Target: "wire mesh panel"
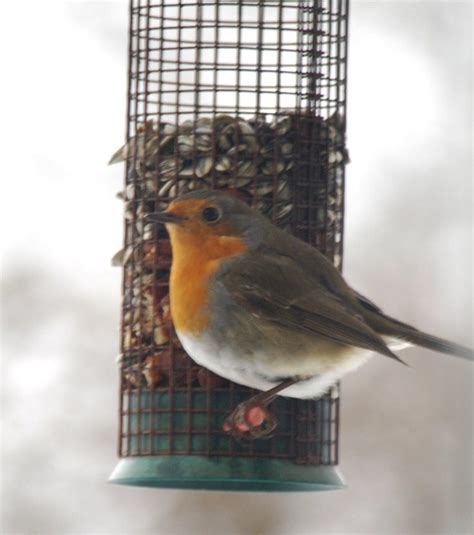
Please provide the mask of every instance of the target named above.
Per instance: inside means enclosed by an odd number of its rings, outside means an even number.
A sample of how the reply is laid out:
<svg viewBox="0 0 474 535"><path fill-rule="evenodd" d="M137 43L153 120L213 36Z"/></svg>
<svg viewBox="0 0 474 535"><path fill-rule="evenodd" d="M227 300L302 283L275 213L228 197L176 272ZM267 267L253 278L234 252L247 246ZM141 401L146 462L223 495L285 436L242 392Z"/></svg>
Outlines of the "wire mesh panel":
<svg viewBox="0 0 474 535"><path fill-rule="evenodd" d="M125 245L115 261L123 265L123 296L119 452L121 456L184 455L287 459L300 464L331 465L338 463L337 436L339 401L336 389L318 401L279 397L271 407L279 423L271 439L241 443L222 431L223 418L254 391L225 380L196 365L184 352L173 330L169 310L168 281L172 255L166 231L146 222L146 214L164 208L180 194L197 189L217 189L239 197L273 220L275 224L318 247L340 269L342 263L344 168L348 158L345 148L345 107L348 0L210 1L130 1L129 83L127 144L114 155L112 162L126 160L126 184L122 195L125 205Z"/></svg>

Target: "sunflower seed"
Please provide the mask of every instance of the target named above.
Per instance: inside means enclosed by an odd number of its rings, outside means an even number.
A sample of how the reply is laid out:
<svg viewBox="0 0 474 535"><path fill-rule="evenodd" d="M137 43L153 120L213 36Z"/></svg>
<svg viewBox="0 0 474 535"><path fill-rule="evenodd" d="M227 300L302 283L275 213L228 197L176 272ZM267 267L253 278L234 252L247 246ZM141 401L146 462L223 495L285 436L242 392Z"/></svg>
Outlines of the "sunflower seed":
<svg viewBox="0 0 474 535"><path fill-rule="evenodd" d="M126 145L125 145L121 147L113 154L108 163L108 165L113 165L113 164L122 162L126 160L126 153L125 151Z"/></svg>
<svg viewBox="0 0 474 535"><path fill-rule="evenodd" d="M278 174L285 170L285 163L282 161L266 160L263 165L262 168L262 173L265 175L269 175Z"/></svg>
<svg viewBox="0 0 474 535"><path fill-rule="evenodd" d="M232 163L229 157L227 156L222 156L218 158L215 168L216 171L228 171L232 167Z"/></svg>
<svg viewBox="0 0 474 535"><path fill-rule="evenodd" d="M247 145L245 144L240 144L234 146L227 151L227 155L229 156L233 156L238 155L238 154L247 150Z"/></svg>
<svg viewBox="0 0 474 535"><path fill-rule="evenodd" d="M143 235L143 239L146 240L150 240L153 238L155 226L154 224L147 224L144 226Z"/></svg>
<svg viewBox="0 0 474 535"><path fill-rule="evenodd" d="M173 197L177 191L176 184L175 182L170 180L170 181L165 182L161 189L160 189L158 193L160 197Z"/></svg>
<svg viewBox="0 0 474 535"><path fill-rule="evenodd" d="M194 150L194 137L187 135L182 134L177 137L179 157L186 159L192 157Z"/></svg>
<svg viewBox="0 0 474 535"><path fill-rule="evenodd" d="M208 135L197 135L196 138L196 150L200 151L201 152L208 152L212 150L212 140L210 136Z"/></svg>
<svg viewBox="0 0 474 535"><path fill-rule="evenodd" d="M274 123L274 129L277 134L277 135L282 136L286 135L290 129L291 125L291 119L290 115L285 117L281 118Z"/></svg>
<svg viewBox="0 0 474 535"><path fill-rule="evenodd" d="M125 250L122 261L124 266L128 264L129 262L133 257L133 248L129 246Z"/></svg>
<svg viewBox="0 0 474 535"><path fill-rule="evenodd" d="M135 215L134 204L132 201L126 202L124 214L125 219L130 220L130 221L134 219Z"/></svg>
<svg viewBox="0 0 474 535"><path fill-rule="evenodd" d="M111 260L111 265L115 267L121 266L123 265L124 255L124 249L120 249L120 250L116 252L113 256Z"/></svg>
<svg viewBox="0 0 474 535"><path fill-rule="evenodd" d="M128 200L132 200L136 197L135 196L136 189L134 184L130 184L126 186L125 193L125 198Z"/></svg>
<svg viewBox="0 0 474 535"><path fill-rule="evenodd" d="M246 161L241 163L237 166L236 173L237 177L248 177L255 176L257 173L257 166L255 162L251 161Z"/></svg>
<svg viewBox="0 0 474 535"><path fill-rule="evenodd" d="M200 158L196 166L196 175L201 178L207 175L211 170L213 166L213 161L212 157L208 157Z"/></svg>
<svg viewBox="0 0 474 535"><path fill-rule="evenodd" d="M256 194L260 196L264 196L267 195L273 191L274 187L272 183L266 183L268 184L263 183L259 183L256 188Z"/></svg>
<svg viewBox="0 0 474 535"><path fill-rule="evenodd" d="M182 165L182 162L177 161L174 159L167 159L160 162L159 167L159 173L165 178L173 177L177 175L181 169Z"/></svg>

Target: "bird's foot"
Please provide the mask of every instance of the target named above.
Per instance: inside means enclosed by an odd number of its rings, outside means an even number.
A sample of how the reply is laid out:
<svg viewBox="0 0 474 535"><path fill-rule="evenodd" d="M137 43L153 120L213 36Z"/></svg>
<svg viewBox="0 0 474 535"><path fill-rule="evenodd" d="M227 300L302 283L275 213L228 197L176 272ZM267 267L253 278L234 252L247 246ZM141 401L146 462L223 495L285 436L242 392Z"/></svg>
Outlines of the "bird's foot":
<svg viewBox="0 0 474 535"><path fill-rule="evenodd" d="M231 435L235 438L245 438L249 439L270 438L277 425L277 419L268 411L267 407L281 391L292 385L297 383L302 380L300 377L291 377L274 386L269 390L258 393L246 401L240 403L236 408L226 419L223 426L223 430Z"/></svg>
<svg viewBox="0 0 474 535"><path fill-rule="evenodd" d="M265 406L252 402L252 399L239 404L236 408L226 419L223 426L223 430L236 438L258 439L261 438L270 438L272 432L275 428L277 424L275 417L271 414Z"/></svg>

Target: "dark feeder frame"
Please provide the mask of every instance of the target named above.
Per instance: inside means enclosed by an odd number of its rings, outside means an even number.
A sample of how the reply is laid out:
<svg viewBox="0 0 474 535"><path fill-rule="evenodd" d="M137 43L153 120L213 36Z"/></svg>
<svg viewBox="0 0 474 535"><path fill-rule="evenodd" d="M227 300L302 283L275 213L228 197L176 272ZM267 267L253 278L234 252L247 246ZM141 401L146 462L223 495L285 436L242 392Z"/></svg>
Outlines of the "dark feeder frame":
<svg viewBox="0 0 474 535"><path fill-rule="evenodd" d="M128 124L127 141L141 136L145 146L151 138L146 125L151 121L176 125L208 116L212 121L223 114L236 118L267 117L276 122L291 115L293 162L288 176L292 207L285 223L287 230L319 248L340 270L342 262L346 103L348 0L210 1L166 1L130 0ZM164 345L157 345L153 337L130 337L130 316L144 321L139 307L145 290L145 274L154 279L153 306L165 294L170 263L168 238L163 230L154 229L150 248L137 230L148 210L161 209L182 192L183 180L178 169L169 177L174 187L160 195L164 177L160 149L153 156L156 166L137 174L143 156L138 142L130 144L126 158L126 186L134 191L125 221L125 250L134 251L124 261L120 401L119 461L109 481L120 484L156 487L231 490L283 491L336 489L345 486L338 470L339 389L335 388L319 400L302 400L280 397L269 407L279 423L271 439L239 442L222 430L223 420L239 402L250 397L255 391L226 381L213 385L212 380L196 381L196 365L189 357L179 358L180 344L172 334ZM278 149L274 148L270 215L278 225ZM150 385L145 379L147 356L158 355L158 375L162 371L166 381ZM258 206L258 172L252 179L250 203ZM196 154L191 155L193 172L185 180L192 184L198 182ZM209 187L219 189L218 173L213 167L207 177ZM227 190L235 191L238 172L228 172ZM145 197L144 178L153 182L154 198ZM165 133L160 132L151 146L159 146ZM338 136L331 135L330 122L337 123ZM144 267L151 250L152 260L146 272ZM173 156L176 162L180 155L176 143ZM279 144L274 128L274 147Z"/></svg>

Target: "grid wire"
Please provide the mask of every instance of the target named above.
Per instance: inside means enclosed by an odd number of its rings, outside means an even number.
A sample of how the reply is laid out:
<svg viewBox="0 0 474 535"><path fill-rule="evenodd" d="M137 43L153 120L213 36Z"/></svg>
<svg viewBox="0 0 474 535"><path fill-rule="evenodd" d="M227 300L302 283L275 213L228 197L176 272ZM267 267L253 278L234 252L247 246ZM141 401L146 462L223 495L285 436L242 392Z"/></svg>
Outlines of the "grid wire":
<svg viewBox="0 0 474 535"><path fill-rule="evenodd" d="M345 142L348 0L210 1L168 1L130 0L127 142L118 157L126 161L124 198L125 213L121 358L119 456L168 455L202 455L281 458L304 464L338 464L339 397L337 387L318 401L279 397L271 407L280 424L271 439L240 443L222 431L223 418L241 401L253 394L252 390L224 380L197 366L184 352L172 328L169 311L168 280L172 256L166 231L150 226L144 219L147 213L163 208L180 194L195 189L221 189L239 197L270 217L275 224L317 247L341 270L342 264L344 193L344 168L348 160Z"/></svg>

